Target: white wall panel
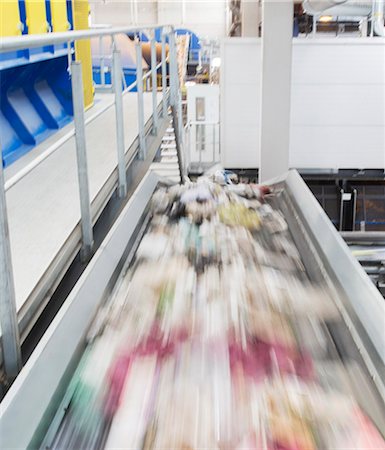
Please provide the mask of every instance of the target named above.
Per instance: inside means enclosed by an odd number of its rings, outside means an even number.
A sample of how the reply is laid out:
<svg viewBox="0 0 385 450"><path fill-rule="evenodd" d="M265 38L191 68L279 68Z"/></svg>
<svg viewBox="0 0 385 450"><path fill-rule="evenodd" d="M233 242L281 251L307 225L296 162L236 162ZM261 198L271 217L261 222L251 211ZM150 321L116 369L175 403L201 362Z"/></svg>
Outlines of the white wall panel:
<svg viewBox="0 0 385 450"><path fill-rule="evenodd" d="M203 1L201 0L185 0L185 12L183 26L192 30L201 38L211 38L219 39L226 36L225 28L226 14L226 10L227 0L216 0L212 1L208 0Z"/></svg>
<svg viewBox="0 0 385 450"><path fill-rule="evenodd" d="M379 86L375 85L311 85L307 84L301 85L295 84L292 88L292 101L291 105L292 125L337 126L384 126L384 114L379 114L384 107L382 98L378 93Z"/></svg>
<svg viewBox="0 0 385 450"><path fill-rule="evenodd" d="M340 126L325 126L321 127L311 126L306 127L300 126L292 126L291 131L290 166L294 168L320 168L329 169L352 168L384 168L384 133L383 128L366 126L362 127ZM382 144L382 150L378 147Z"/></svg>
<svg viewBox="0 0 385 450"><path fill-rule="evenodd" d="M221 90L221 153L223 165L228 168L249 167L259 167L260 113L260 103L261 57L260 40L256 38L232 38L226 40L222 43Z"/></svg>
<svg viewBox="0 0 385 450"><path fill-rule="evenodd" d="M385 164L385 39L340 38L336 39L293 40L290 159L290 167L307 168L383 168ZM222 49L221 94L222 149L223 163L226 167L259 167L259 123L260 94L261 48L259 39L232 38L223 40Z"/></svg>

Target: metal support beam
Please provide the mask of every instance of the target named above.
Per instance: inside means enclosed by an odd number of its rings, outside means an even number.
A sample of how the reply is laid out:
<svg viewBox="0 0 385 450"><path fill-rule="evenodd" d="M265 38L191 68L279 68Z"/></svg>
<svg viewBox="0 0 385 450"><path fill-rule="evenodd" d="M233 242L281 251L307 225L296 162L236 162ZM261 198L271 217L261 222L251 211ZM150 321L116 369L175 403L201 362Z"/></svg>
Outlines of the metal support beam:
<svg viewBox="0 0 385 450"><path fill-rule="evenodd" d="M177 62L176 51L175 36L175 32L172 30L169 34L169 65L170 87L170 105L176 105L177 99L176 101L177 91L177 83L176 85L177 80L175 76L177 72Z"/></svg>
<svg viewBox="0 0 385 450"><path fill-rule="evenodd" d="M2 162L0 162L0 316L1 338L3 361L5 372L8 380L11 381L15 378L21 369L22 365L21 361L20 340L15 299L12 263L9 236L4 181Z"/></svg>
<svg viewBox="0 0 385 450"><path fill-rule="evenodd" d="M142 57L142 49L141 42L137 38L135 43L136 53L136 61L137 65L136 70L137 92L138 110L138 125L139 147L139 158L143 160L146 155L146 146L144 124L144 113L143 90L143 80Z"/></svg>
<svg viewBox="0 0 385 450"><path fill-rule="evenodd" d="M92 227L88 175L85 129L83 93L82 71L81 62L71 62L71 76L72 92L74 116L75 132L77 163L81 214L82 246L80 255L82 261L86 261L91 255L93 244L93 231Z"/></svg>
<svg viewBox="0 0 385 450"><path fill-rule="evenodd" d="M101 86L104 87L105 85L105 72L104 55L103 40L103 36L100 36L99 39L99 48L100 68L100 74Z"/></svg>
<svg viewBox="0 0 385 450"><path fill-rule="evenodd" d="M115 96L116 129L117 145L118 172L119 176L118 187L118 192L120 197L124 197L127 193L126 167L125 162L124 124L123 115L122 90L122 74L120 53L116 48L113 52L113 69L112 73L113 77L113 84Z"/></svg>
<svg viewBox="0 0 385 450"><path fill-rule="evenodd" d="M165 118L167 115L168 104L167 97L167 71L166 50L166 35L162 29L161 42L161 55L162 67L161 65L162 73L162 83L163 105L163 117Z"/></svg>
<svg viewBox="0 0 385 450"><path fill-rule="evenodd" d="M183 122L182 107L180 89L179 82L178 65L176 44L175 39L175 32L172 30L169 35L169 53L170 75L170 100L171 106L175 107L177 111L178 131L179 134L178 137L182 147L183 147Z"/></svg>
<svg viewBox="0 0 385 450"><path fill-rule="evenodd" d="M264 181L284 174L289 168L290 117L291 85L292 46L293 22L293 0L263 0L262 61L261 138L260 181Z"/></svg>
<svg viewBox="0 0 385 450"><path fill-rule="evenodd" d="M156 41L154 37L152 37L151 42L151 67L152 89L152 103L153 121L152 134L157 136L158 123L157 100L157 68L156 45Z"/></svg>
<svg viewBox="0 0 385 450"><path fill-rule="evenodd" d="M178 165L181 183L182 184L184 184L185 180L185 169L182 152L182 146L179 138L180 134L178 117L177 108L173 105L171 105L171 110L172 114L174 131L175 137L177 155L178 161Z"/></svg>

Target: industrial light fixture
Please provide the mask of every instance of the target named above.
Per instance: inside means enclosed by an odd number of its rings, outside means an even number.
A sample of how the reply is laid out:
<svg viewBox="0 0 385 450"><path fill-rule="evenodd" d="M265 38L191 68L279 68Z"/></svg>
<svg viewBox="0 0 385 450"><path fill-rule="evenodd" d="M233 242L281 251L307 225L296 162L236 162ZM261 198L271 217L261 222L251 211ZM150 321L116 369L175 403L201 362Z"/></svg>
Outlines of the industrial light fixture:
<svg viewBox="0 0 385 450"><path fill-rule="evenodd" d="M333 17L328 15L324 15L326 16L320 16L319 21L320 22L327 23L332 21Z"/></svg>

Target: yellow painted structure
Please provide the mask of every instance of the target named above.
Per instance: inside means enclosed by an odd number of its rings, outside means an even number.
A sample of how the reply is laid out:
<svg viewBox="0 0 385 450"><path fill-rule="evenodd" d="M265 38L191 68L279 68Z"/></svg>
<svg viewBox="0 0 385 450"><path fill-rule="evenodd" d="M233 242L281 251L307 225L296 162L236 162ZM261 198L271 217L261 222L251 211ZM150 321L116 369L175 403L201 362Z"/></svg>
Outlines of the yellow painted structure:
<svg viewBox="0 0 385 450"><path fill-rule="evenodd" d="M76 60L82 63L84 102L85 108L92 106L94 94L92 66L91 47L90 40L83 40L75 42L75 54ZM19 3L18 0L0 0L0 36L16 36L22 33L22 23L20 17ZM48 32L48 26L45 0L25 0L26 17L26 21L28 28L28 34L39 34ZM50 0L52 28L52 32L59 32L68 31L68 23L66 0ZM88 0L72 0L73 29L78 30L89 29L88 20L90 9Z"/></svg>
<svg viewBox="0 0 385 450"><path fill-rule="evenodd" d="M69 27L69 21L68 23L67 13L66 0L50 0L51 15L52 31L55 32L61 32L68 31Z"/></svg>
<svg viewBox="0 0 385 450"><path fill-rule="evenodd" d="M48 32L48 25L47 20L45 0L25 0L26 16L26 21L28 28L28 34L39 34Z"/></svg>
<svg viewBox="0 0 385 450"><path fill-rule="evenodd" d="M90 40L75 41L75 52L76 60L82 62L82 67L83 87L85 108L92 106L94 94L93 79L92 68L91 45ZM72 6L73 10L73 15L74 29L76 30L89 29L88 18L90 9L88 0L73 0Z"/></svg>
<svg viewBox="0 0 385 450"><path fill-rule="evenodd" d="M19 11L19 7L18 0L0 0L0 36L16 36L21 34L21 23Z"/></svg>

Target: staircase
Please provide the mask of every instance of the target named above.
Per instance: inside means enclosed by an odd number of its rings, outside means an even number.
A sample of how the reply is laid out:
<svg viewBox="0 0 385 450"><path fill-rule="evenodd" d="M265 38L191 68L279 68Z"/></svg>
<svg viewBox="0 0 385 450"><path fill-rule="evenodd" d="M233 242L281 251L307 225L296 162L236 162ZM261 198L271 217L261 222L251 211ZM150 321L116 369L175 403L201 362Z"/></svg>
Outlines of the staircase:
<svg viewBox="0 0 385 450"><path fill-rule="evenodd" d="M179 171L178 160L175 138L174 129L171 121L169 127L168 127L164 136L161 144L160 149L154 161L151 166L151 170L157 173L160 177L165 178L174 183L180 183L180 175Z"/></svg>

